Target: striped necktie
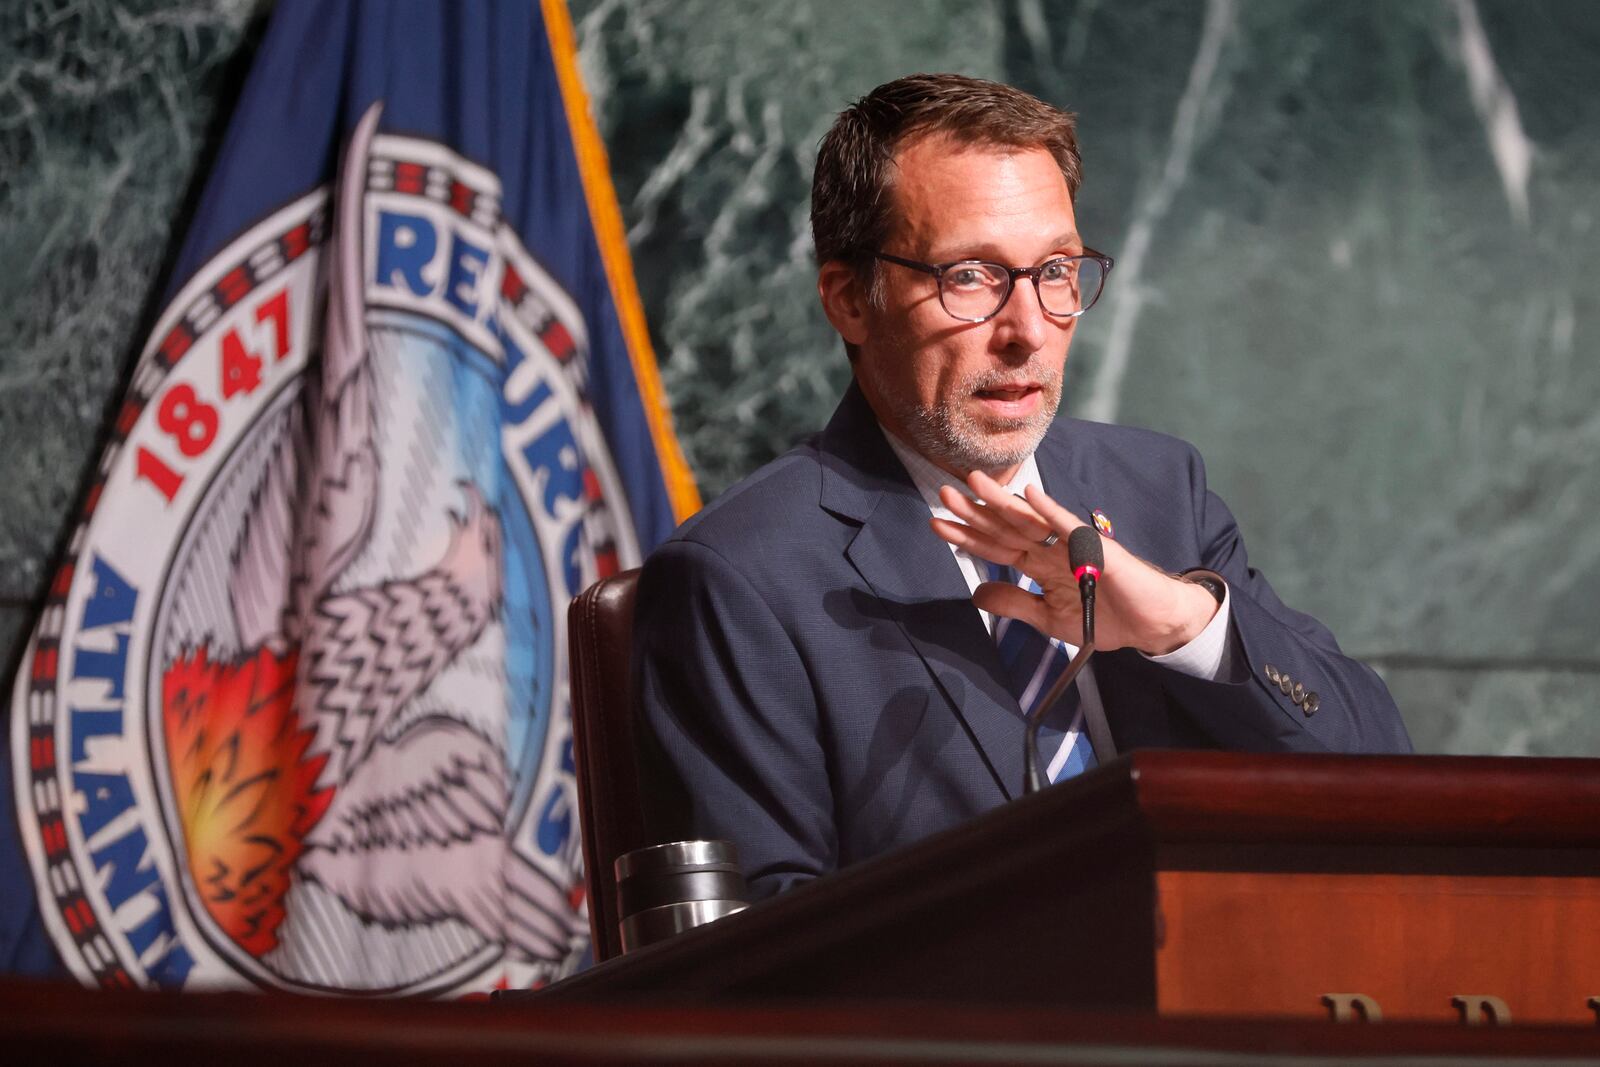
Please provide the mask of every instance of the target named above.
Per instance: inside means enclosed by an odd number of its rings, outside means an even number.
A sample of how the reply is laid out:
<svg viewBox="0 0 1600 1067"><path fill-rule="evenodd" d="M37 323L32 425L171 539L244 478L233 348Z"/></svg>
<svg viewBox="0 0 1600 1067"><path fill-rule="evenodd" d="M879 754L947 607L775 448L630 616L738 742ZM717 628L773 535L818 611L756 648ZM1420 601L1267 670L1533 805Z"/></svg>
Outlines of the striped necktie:
<svg viewBox="0 0 1600 1067"><path fill-rule="evenodd" d="M1071 661L1064 648L1024 621L996 615L994 635L1006 672L1009 689L1025 715L1041 700ZM1078 687L1075 682L1040 724L1039 751L1046 766L1048 780L1052 783L1093 768L1097 762L1085 725ZM988 563L990 581L1009 582L1037 594L1040 586L1010 568Z"/></svg>

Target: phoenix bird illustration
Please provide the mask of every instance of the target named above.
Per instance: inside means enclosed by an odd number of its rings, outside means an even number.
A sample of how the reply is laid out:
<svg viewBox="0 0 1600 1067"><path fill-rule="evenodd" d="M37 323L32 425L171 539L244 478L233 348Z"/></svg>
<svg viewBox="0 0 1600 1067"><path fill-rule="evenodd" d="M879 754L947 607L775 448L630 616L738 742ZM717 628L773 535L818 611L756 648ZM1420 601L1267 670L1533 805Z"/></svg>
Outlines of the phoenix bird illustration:
<svg viewBox="0 0 1600 1067"><path fill-rule="evenodd" d="M241 738L251 720L274 746L229 744L225 722L195 716L197 683L168 698L169 745L186 825L191 872L234 937L258 955L274 946L291 870L329 890L364 920L392 927L457 919L520 959L562 959L576 931L567 895L508 845L506 826L512 783L505 742L445 713L406 716L405 711L499 617L503 600L500 519L476 484L458 482L464 508L451 515L449 545L427 570L354 589L340 579L369 544L380 504L374 375L365 322L361 232L368 157L382 105L374 104L356 127L338 179L326 330L320 369L308 370L302 400L256 483L233 552L228 588L244 663L274 685L233 688L246 695L231 704ZM192 819L229 806L228 833L204 832ZM267 812L288 805L296 817L267 825ZM262 766L239 759L246 748Z"/></svg>

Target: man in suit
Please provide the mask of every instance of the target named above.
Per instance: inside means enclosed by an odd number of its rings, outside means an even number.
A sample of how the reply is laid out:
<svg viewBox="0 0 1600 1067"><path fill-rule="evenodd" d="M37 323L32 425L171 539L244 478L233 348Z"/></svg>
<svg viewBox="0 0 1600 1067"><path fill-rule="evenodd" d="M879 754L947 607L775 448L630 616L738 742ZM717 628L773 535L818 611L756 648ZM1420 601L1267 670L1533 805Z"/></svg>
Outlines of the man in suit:
<svg viewBox="0 0 1600 1067"><path fill-rule="evenodd" d="M1079 316L1091 308L1112 265L1083 245L1073 214L1080 167L1071 116L1007 86L948 75L920 75L885 84L842 113L820 146L811 204L821 303L850 357L855 380L825 430L719 497L647 560L637 598L635 683L643 715L665 759L688 789L688 834L735 841L757 898L921 838L1014 798L1022 786L1024 711L1067 660L1080 627L1077 590L1061 541L1090 515L1105 535L1096 655L1047 730L1041 754L1053 781L1144 746L1283 751L1409 751L1404 725L1380 679L1345 655L1321 624L1286 607L1247 562L1241 535L1190 445L1150 432L1056 418L1066 357Z"/></svg>

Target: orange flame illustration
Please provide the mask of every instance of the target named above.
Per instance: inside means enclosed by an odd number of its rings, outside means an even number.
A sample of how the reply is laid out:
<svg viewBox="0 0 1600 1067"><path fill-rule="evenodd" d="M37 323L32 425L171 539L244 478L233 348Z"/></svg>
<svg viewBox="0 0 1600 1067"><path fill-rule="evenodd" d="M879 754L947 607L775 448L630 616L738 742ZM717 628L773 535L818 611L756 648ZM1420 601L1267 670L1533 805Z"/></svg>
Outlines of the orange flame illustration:
<svg viewBox="0 0 1600 1067"><path fill-rule="evenodd" d="M167 754L192 879L210 915L235 942L258 959L277 945L291 870L303 850L302 840L325 814L334 790L314 788L327 756L305 757L315 731L300 728L292 703L298 651L280 656L265 647L239 662L213 664L204 645L171 665L163 677L163 707Z"/></svg>

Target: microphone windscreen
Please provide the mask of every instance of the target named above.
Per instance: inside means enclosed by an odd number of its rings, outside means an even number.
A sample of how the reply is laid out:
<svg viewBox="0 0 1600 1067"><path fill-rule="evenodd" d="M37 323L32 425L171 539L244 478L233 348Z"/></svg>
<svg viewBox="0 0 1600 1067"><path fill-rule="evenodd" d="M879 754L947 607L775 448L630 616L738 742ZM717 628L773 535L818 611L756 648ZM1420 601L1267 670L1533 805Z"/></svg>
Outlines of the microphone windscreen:
<svg viewBox="0 0 1600 1067"><path fill-rule="evenodd" d="M1101 570L1104 565L1103 547L1098 533L1092 526L1079 526L1068 536L1067 545L1070 564L1075 573L1086 566Z"/></svg>

